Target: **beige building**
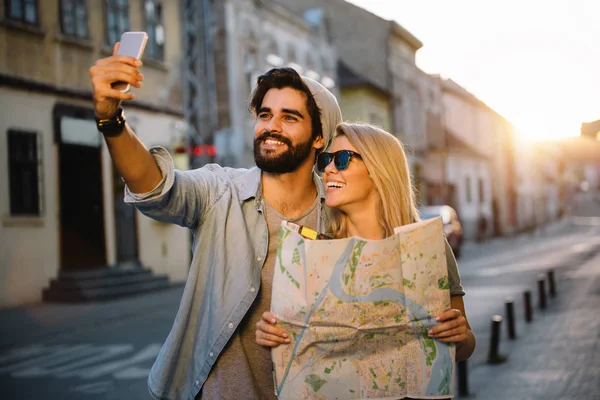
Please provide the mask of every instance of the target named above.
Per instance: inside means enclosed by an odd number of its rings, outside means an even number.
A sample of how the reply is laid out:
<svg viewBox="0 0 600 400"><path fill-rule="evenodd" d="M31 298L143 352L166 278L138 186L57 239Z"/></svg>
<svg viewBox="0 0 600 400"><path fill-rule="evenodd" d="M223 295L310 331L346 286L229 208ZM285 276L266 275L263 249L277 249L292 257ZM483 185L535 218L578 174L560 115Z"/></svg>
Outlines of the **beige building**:
<svg viewBox="0 0 600 400"><path fill-rule="evenodd" d="M488 235L500 235L513 232L516 224L516 190L513 135L513 127L507 120L451 79L439 80L442 91L443 119L448 155L446 167L448 184L454 188L449 201L457 210L465 228L465 238L470 239L477 237L479 219L485 218Z"/></svg>
<svg viewBox="0 0 600 400"><path fill-rule="evenodd" d="M105 1L17 1L1 0L0 6L0 154L0 188L0 308L40 301L43 289L57 276L74 271L93 271L124 265L149 267L155 274L166 275L174 282L186 279L190 258L189 234L184 228L153 222L123 203L123 183L115 172L105 144L95 126L88 71L95 61L112 53L112 46L124 31L135 30L150 33L141 70L145 76L143 88L134 90L138 99L126 104L126 117L146 145L169 145L182 135L181 75L181 43L179 2L155 0Z"/></svg>
<svg viewBox="0 0 600 400"><path fill-rule="evenodd" d="M409 151L409 164L417 181L421 181L424 164L424 158L427 148L425 98L421 97L423 73L415 64L416 52L423 46L422 42L401 26L395 22L389 20L388 61L392 91L392 110L395 130Z"/></svg>
<svg viewBox="0 0 600 400"><path fill-rule="evenodd" d="M421 71L418 88L420 99L423 107L425 136L426 140L422 154L422 172L414 175L421 177L417 183L420 203L427 205L450 205L452 194L452 187L448 185L447 176L448 145L443 122L443 102L442 89L436 76L431 76Z"/></svg>
<svg viewBox="0 0 600 400"><path fill-rule="evenodd" d="M379 87L367 77L361 76L354 72L342 62L339 62L338 67L339 93L339 103L343 113L345 121L354 122L368 123L376 125L388 131L392 132L392 125L390 107L390 93L384 89Z"/></svg>
<svg viewBox="0 0 600 400"><path fill-rule="evenodd" d="M258 76L275 67L292 67L300 73L320 82L334 93L338 94L336 67L337 58L335 50L327 41L324 22L320 13L310 13L304 16L295 13L277 2L270 0L225 0L214 3L211 9L212 17L215 25L214 48L215 94L218 106L214 141L217 151L216 163L237 167L248 167L254 165L253 150L253 130L255 119L248 110L249 96Z"/></svg>

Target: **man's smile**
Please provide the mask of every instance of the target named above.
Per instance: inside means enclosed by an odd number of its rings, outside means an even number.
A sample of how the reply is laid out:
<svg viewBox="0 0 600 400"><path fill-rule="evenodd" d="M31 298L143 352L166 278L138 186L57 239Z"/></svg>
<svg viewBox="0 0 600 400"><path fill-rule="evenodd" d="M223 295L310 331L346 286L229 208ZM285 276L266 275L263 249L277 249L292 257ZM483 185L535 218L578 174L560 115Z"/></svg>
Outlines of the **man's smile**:
<svg viewBox="0 0 600 400"><path fill-rule="evenodd" d="M274 150L282 147L283 146L288 146L283 142L276 139L270 138L266 138L268 139L263 140L262 148L269 150Z"/></svg>

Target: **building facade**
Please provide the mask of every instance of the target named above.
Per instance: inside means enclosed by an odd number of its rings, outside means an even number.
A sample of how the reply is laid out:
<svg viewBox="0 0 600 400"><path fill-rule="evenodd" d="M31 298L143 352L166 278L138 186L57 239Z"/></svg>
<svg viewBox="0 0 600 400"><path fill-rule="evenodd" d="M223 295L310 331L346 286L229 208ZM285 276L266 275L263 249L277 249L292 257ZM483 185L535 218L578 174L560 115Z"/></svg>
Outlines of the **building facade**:
<svg viewBox="0 0 600 400"><path fill-rule="evenodd" d="M216 73L215 86L218 121L215 134L216 162L224 165L236 167L248 167L254 165L253 150L253 127L256 119L249 111L249 96L258 76L275 67L292 67L302 74L320 82L334 93L338 94L336 71L337 59L336 52L327 40L322 16L317 12L300 15L276 2L269 0L229 0L215 3L211 9L214 35L214 69Z"/></svg>
<svg viewBox="0 0 600 400"><path fill-rule="evenodd" d="M530 231L543 226L559 218L564 211L564 184L567 177L567 171L563 168L564 162L564 156L562 146L557 142L527 142L523 141L516 150L517 196L517 231Z"/></svg>
<svg viewBox="0 0 600 400"><path fill-rule="evenodd" d="M468 146L475 152L487 160L484 168L485 172L479 171L486 176L478 176L476 171L470 172L469 182L485 179L477 185L477 192L481 193L477 209L469 207L468 218L475 220L487 219L488 235L501 236L515 232L517 225L517 189L515 146L515 130L512 124L499 114L455 82L449 79L439 81L443 91L444 124L447 131ZM467 185L466 180L462 185ZM487 200L482 200L483 195Z"/></svg>
<svg viewBox="0 0 600 400"><path fill-rule="evenodd" d="M422 175L427 148L425 100L422 96L423 72L415 65L416 53L423 45L419 40L397 23L392 21L387 21L389 30L388 41L388 55L387 62L389 70L389 78L392 89L392 110L394 130L407 149L408 162L418 187L421 187Z"/></svg>
<svg viewBox="0 0 600 400"><path fill-rule="evenodd" d="M135 90L137 100L125 104L127 120L147 146L160 145L168 147L185 133L182 128L181 89L181 44L179 3L156 0L107 1L16 1L2 0L0 10L0 164L9 167L0 169L0 308L39 301L44 287L62 271L85 270L117 265L146 266L179 282L186 279L190 258L189 234L185 229L152 221L123 203L123 183L114 168L104 141L95 126L89 69L97 60L112 54L113 45L125 30L146 31L149 35L141 71L145 76L143 87Z"/></svg>
<svg viewBox="0 0 600 400"><path fill-rule="evenodd" d="M421 71L419 81L419 91L424 117L425 144L422 152L422 173L414 175L420 177L420 181L415 182L417 186L420 203L428 205L439 205L450 204L450 194L451 188L447 183L447 169L448 153L446 135L443 120L444 115L442 89L437 76L431 76Z"/></svg>
<svg viewBox="0 0 600 400"><path fill-rule="evenodd" d="M475 240L481 233L491 234L494 221L492 192L496 183L493 178L493 159L494 155L493 140L493 125L487 116L488 110L472 95L463 88L453 81L439 79L442 90L443 116L443 122L445 137L445 147L448 154L446 166L446 180L451 189L449 196L449 205L455 208L463 225L465 240ZM481 220L485 220L485 232L481 232Z"/></svg>
<svg viewBox="0 0 600 400"><path fill-rule="evenodd" d="M340 108L343 110L344 120L350 122L369 123L380 127L389 132L392 131L392 126L390 102L390 93L374 84L369 78L358 75L342 62L340 61L338 65L339 97Z"/></svg>

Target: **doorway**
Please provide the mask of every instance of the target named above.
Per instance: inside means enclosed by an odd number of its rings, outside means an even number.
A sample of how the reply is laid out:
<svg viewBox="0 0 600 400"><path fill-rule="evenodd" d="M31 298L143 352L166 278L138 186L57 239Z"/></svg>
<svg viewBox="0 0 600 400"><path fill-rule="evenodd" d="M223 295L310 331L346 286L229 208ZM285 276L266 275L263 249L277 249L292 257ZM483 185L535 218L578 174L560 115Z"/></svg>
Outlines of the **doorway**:
<svg viewBox="0 0 600 400"><path fill-rule="evenodd" d="M106 259L101 149L101 140L92 115L91 119L88 110L65 105L55 106L55 132L58 145L59 205L60 266L62 270L81 270L106 267Z"/></svg>
<svg viewBox="0 0 600 400"><path fill-rule="evenodd" d="M63 269L83 269L101 267L106 264L102 190L101 157L100 148L76 145L63 144L60 147L59 155L60 159L60 186L61 264Z"/></svg>

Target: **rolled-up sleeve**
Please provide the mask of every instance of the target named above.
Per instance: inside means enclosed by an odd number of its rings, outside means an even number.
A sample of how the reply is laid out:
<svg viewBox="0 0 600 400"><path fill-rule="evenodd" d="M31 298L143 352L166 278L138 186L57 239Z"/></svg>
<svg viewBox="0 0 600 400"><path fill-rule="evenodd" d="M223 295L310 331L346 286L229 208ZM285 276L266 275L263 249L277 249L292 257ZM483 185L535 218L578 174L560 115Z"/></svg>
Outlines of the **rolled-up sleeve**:
<svg viewBox="0 0 600 400"><path fill-rule="evenodd" d="M205 209L209 206L214 198L212 194L216 189L217 180L214 172L205 167L196 170L186 171L179 171L175 169L172 157L164 147L152 147L150 151L162 173L162 180L156 187L149 192L140 194L132 193L129 188L125 186L125 202L133 205L146 216L159 221L172 223L189 228L195 227L201 218Z"/></svg>
<svg viewBox="0 0 600 400"><path fill-rule="evenodd" d="M137 194L130 191L129 187L125 185L125 202L136 206L146 203L151 203L159 197L167 192L173 185L175 170L172 158L167 150L162 147L154 147L149 150L156 162L162 174L162 179L158 185L149 192L141 194Z"/></svg>

